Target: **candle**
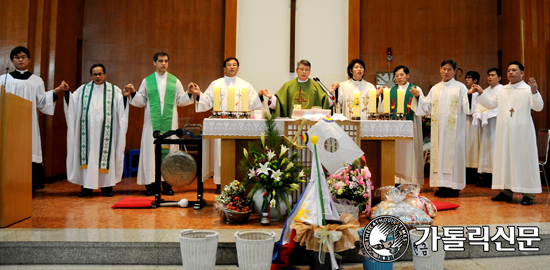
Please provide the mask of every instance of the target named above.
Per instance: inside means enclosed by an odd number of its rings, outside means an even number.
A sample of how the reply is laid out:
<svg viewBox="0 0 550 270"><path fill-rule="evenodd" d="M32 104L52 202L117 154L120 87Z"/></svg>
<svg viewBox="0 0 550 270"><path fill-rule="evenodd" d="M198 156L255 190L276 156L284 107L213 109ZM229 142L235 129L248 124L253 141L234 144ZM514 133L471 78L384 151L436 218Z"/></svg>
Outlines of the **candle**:
<svg viewBox="0 0 550 270"><path fill-rule="evenodd" d="M404 113L404 96L405 94L403 89L398 89L397 92L397 113Z"/></svg>
<svg viewBox="0 0 550 270"><path fill-rule="evenodd" d="M384 98L383 105L383 112L386 113L390 113L390 89L386 87L384 87L383 92L383 100Z"/></svg>
<svg viewBox="0 0 550 270"><path fill-rule="evenodd" d="M353 107L352 111L353 113L352 117L355 118L360 118L360 92L357 88L354 92Z"/></svg>
<svg viewBox="0 0 550 270"><path fill-rule="evenodd" d="M234 111L235 99L235 87L233 86L229 86L228 89L228 98L227 111Z"/></svg>
<svg viewBox="0 0 550 270"><path fill-rule="evenodd" d="M216 85L214 88L214 98L213 107L213 111L217 111L216 112L220 111L220 87Z"/></svg>
<svg viewBox="0 0 550 270"><path fill-rule="evenodd" d="M248 104L248 89L247 87L243 87L242 89L241 87L241 96L240 100L241 106L241 111L245 112L249 111Z"/></svg>
<svg viewBox="0 0 550 270"><path fill-rule="evenodd" d="M375 89L371 89L369 92L369 100L370 98L369 105L369 113L376 113L377 104L376 99L376 91Z"/></svg>

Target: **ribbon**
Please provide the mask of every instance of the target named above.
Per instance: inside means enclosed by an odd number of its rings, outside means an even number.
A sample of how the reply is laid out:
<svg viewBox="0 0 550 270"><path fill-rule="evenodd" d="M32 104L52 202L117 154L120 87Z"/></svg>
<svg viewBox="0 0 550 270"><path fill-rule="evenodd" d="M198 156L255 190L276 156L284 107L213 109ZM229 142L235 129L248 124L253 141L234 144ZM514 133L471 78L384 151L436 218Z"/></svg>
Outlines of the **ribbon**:
<svg viewBox="0 0 550 270"><path fill-rule="evenodd" d="M324 244L329 251L332 267L333 270L338 269L338 265L335 257L341 258L340 255L334 253L333 248L333 243L339 240L342 235L342 231L331 231L326 228L321 228L314 232L314 236L319 239L318 241L320 245L319 250L319 262L324 265L325 253L323 246Z"/></svg>

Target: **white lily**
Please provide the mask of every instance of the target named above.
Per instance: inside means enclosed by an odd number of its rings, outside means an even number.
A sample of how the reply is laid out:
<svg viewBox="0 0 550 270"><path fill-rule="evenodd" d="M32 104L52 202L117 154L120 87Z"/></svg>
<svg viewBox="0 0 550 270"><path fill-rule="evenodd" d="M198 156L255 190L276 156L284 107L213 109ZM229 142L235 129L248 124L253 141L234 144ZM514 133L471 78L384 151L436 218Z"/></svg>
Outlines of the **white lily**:
<svg viewBox="0 0 550 270"><path fill-rule="evenodd" d="M302 170L301 170L298 176L298 178L304 177L305 175L304 171Z"/></svg>
<svg viewBox="0 0 550 270"><path fill-rule="evenodd" d="M243 152L244 156L248 161L249 157L248 159L248 153L246 149L247 148L243 148Z"/></svg>
<svg viewBox="0 0 550 270"><path fill-rule="evenodd" d="M288 166L286 168L287 170L293 167L294 165L293 161L292 163L291 161Z"/></svg>
<svg viewBox="0 0 550 270"><path fill-rule="evenodd" d="M293 190L298 190L299 185L294 183L292 184L290 184L290 188Z"/></svg>
<svg viewBox="0 0 550 270"><path fill-rule="evenodd" d="M275 199L272 199L270 202L270 207L276 207L276 203Z"/></svg>
<svg viewBox="0 0 550 270"><path fill-rule="evenodd" d="M281 149L280 156L282 156L285 152L286 154L286 152L289 148L288 149L285 145L281 145Z"/></svg>
<svg viewBox="0 0 550 270"><path fill-rule="evenodd" d="M250 169L248 172L249 179L250 178L251 178L255 177L255 173L254 169Z"/></svg>
<svg viewBox="0 0 550 270"><path fill-rule="evenodd" d="M262 145L265 149L265 136L263 132L261 134L261 139Z"/></svg>
<svg viewBox="0 0 550 270"><path fill-rule="evenodd" d="M269 168L268 167L269 163L267 162L263 164L260 164L260 168L257 170L258 174L262 174L269 175L269 171L273 171Z"/></svg>
<svg viewBox="0 0 550 270"><path fill-rule="evenodd" d="M268 150L267 156L269 161L271 161L272 158L276 156L274 155L276 155L274 151Z"/></svg>
<svg viewBox="0 0 550 270"><path fill-rule="evenodd" d="M273 177L276 181L280 181L280 177L283 173L279 170L278 170L274 172L272 176L273 176Z"/></svg>

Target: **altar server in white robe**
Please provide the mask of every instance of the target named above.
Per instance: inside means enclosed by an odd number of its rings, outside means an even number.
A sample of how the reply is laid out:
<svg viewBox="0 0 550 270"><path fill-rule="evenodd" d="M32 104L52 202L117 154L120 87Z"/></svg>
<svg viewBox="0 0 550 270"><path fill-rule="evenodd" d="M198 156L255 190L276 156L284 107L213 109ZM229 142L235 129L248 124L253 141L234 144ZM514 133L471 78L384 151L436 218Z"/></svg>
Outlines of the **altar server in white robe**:
<svg viewBox="0 0 550 270"><path fill-rule="evenodd" d="M155 180L155 160L153 131L158 130L162 133L178 128L178 117L177 106L183 107L193 103L193 99L191 94L186 93L180 81L173 75L167 72L169 64L169 55L164 52L157 52L153 58L153 64L157 71L143 79L138 92L136 92L132 84L125 85L124 95L130 95L130 104L137 107L145 107L144 118L137 181L138 185L145 185L147 190L146 195L151 196L159 192L158 187L154 184ZM170 184L162 181L162 194L172 196L174 193ZM170 145L162 148L162 159L170 152L178 151L178 145Z"/></svg>
<svg viewBox="0 0 550 270"><path fill-rule="evenodd" d="M52 91L46 91L44 83L42 79L28 70L29 62L30 64L31 55L28 49L22 46L18 46L11 51L10 58L16 69L15 71L0 76L0 84L5 86L5 91L30 101L32 102L32 190L44 189L43 170L43 160L42 156L40 132L37 109L44 114L49 115L54 115L57 96L70 88L64 81L56 88Z"/></svg>
<svg viewBox="0 0 550 270"><path fill-rule="evenodd" d="M92 196L93 189L101 188L102 196L113 197L113 187L121 180L124 167L124 154L128 121L128 110L127 98L123 96L121 90L116 86L106 81L106 71L103 64L94 64L90 69L92 81L81 86L74 93L66 92L64 106L67 125L67 178L69 182L82 186L78 197Z"/></svg>
<svg viewBox="0 0 550 270"><path fill-rule="evenodd" d="M411 89L411 93L418 98L418 104L415 113L421 116L431 114L431 142L430 173L430 186L439 188L435 195L441 197L459 197L459 192L466 186L465 171L465 132L466 112L469 112L469 104L467 96L468 90L465 85L457 81L453 78L457 67L457 63L450 59L442 61L440 71L443 80L432 87L429 93L426 97L421 97L419 89Z"/></svg>
<svg viewBox="0 0 550 270"><path fill-rule="evenodd" d="M396 159L396 167L395 182L400 184L409 183L422 185L424 182L424 169L423 146L422 117L415 114L414 108L417 108L417 98L414 98L411 90L417 90L420 96L424 96L421 88L409 82L410 72L406 66L399 65L394 69L393 73L397 84L390 89L390 110L394 119L397 112L397 106L403 106L405 120L413 120L413 140L397 140L395 145ZM397 93L400 89L404 91L404 96L402 105L397 103ZM383 97L380 103L380 110L384 111L384 103Z"/></svg>
<svg viewBox="0 0 550 270"><path fill-rule="evenodd" d="M536 80L531 77L528 84L523 81L524 67L520 62L514 61L509 64L507 72L509 83L503 87L493 96L486 95L480 86L474 86L476 91L481 94L476 100L488 109L498 108L495 143L493 169L493 178L492 189L501 189L500 193L491 200L496 201L511 201L513 197L513 192L523 193L521 205L531 205L535 197L534 193L542 193L539 168L535 127L531 115L531 110L539 112L543 109L544 103L541 95L537 88Z"/></svg>
<svg viewBox="0 0 550 270"><path fill-rule="evenodd" d="M475 99L477 96L477 92L472 94L468 94L468 98L470 103L470 111L466 115L466 177L468 183L478 183L479 179L479 176L477 172L478 168L479 161L480 133L480 129L479 129L473 125L473 114L475 110L476 106ZM480 74L476 71L468 71L465 76L465 84L467 89L469 89L475 84L479 84L480 78Z"/></svg>
<svg viewBox="0 0 550 270"><path fill-rule="evenodd" d="M478 103L476 103L475 111L473 115L473 125L480 129L480 139L479 156L478 171L482 176L480 181L476 186L491 187L492 177L493 163L494 145L495 139L498 108L495 108L490 110ZM484 90L485 95L494 96L501 87L504 87L500 83L502 76L502 71L497 68L492 68L487 71L489 87ZM472 94L475 96L480 95L476 92Z"/></svg>
<svg viewBox="0 0 550 270"><path fill-rule="evenodd" d="M360 109L360 118L363 120L367 120L367 115L371 100L370 101L369 94L371 90L375 90L377 99L382 94L382 88L376 89L373 84L368 82L363 79L365 72L365 65L363 61L359 59L354 59L349 64L347 68L347 73L350 78L349 80L339 83L337 82L333 83L329 89L329 92L336 98L335 107L335 113L341 113L348 119L352 119L353 114L352 109L355 91L360 92L360 101L359 105ZM377 102L375 99L373 102Z"/></svg>
<svg viewBox="0 0 550 270"><path fill-rule="evenodd" d="M244 111L262 110L263 106L258 93L250 83L236 76L239 70L239 60L234 57L230 57L224 60L223 69L226 76L213 81L203 93L200 91L200 87L196 83L190 82L189 87L197 97L195 105L196 112L204 112L213 108L214 104L214 98L215 88L220 94L220 105L216 104L218 110L223 111L228 111L228 108L232 106L234 111ZM214 182L217 186L216 192L220 193L220 173L221 151L221 139L215 139L214 177ZM230 99L228 94L230 86L234 87L234 98ZM233 100L234 104L229 107L228 101ZM267 90L261 89L262 93Z"/></svg>

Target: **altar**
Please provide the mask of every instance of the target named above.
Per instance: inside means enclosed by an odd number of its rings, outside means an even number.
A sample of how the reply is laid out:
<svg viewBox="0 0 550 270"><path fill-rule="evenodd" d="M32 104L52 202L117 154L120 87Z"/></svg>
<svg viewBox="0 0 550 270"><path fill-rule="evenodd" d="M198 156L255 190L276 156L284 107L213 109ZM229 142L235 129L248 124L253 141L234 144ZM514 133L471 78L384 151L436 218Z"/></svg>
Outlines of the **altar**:
<svg viewBox="0 0 550 270"><path fill-rule="evenodd" d="M375 187L390 185L394 185L395 181L395 140L413 140L413 121L406 121L362 120L352 122L360 122L360 140L361 148L365 153L366 157L378 161L373 165L381 169L371 168L371 164L367 164L373 174L371 179ZM208 139L221 139L221 164L220 168L221 186L227 185L238 177L238 172L237 165L243 157L243 153L242 149L248 147L248 142L259 139L262 133L265 129L265 120L243 119L228 119L208 118L203 121L203 138ZM278 130L284 136L285 125L285 121L295 121L295 119L276 119L275 122ZM375 147L380 145L379 149L372 150L373 145L372 142L376 142ZM374 152L376 156L369 155Z"/></svg>

